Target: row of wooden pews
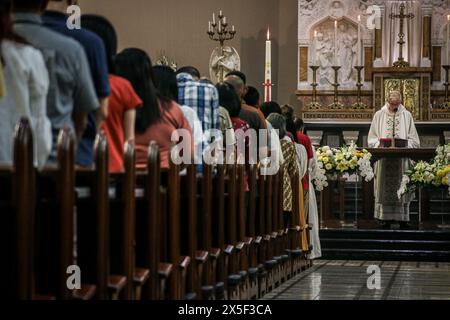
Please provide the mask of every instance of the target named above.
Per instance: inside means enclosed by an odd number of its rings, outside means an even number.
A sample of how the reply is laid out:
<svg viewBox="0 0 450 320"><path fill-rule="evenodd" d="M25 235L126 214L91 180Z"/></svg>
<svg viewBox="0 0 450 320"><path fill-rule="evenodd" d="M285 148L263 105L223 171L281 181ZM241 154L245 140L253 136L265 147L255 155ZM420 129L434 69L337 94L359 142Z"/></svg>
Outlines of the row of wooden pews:
<svg viewBox="0 0 450 320"><path fill-rule="evenodd" d="M292 226L284 227L282 214L283 168L276 176L266 176L262 166L228 165L203 165L202 173L198 174L196 165L181 166L171 163L169 170L161 170L158 145L150 143L148 158L148 169L144 172L135 172L135 152L132 144L126 144L124 150L125 167L122 173L108 174L108 147L105 136L99 134L95 142L95 169L76 169L74 163L74 141L69 131L62 130L59 136L57 164L36 172L33 166L33 142L31 128L25 119L16 128L13 166L0 166L0 209L4 217L1 246L6 258L5 281L1 292L9 298L44 300L64 299L89 300L95 299L108 300L174 300L217 299L244 300L260 298L310 265L306 257L308 249L302 248L300 239L310 230L296 209ZM294 190L299 187L300 179L293 177Z"/></svg>

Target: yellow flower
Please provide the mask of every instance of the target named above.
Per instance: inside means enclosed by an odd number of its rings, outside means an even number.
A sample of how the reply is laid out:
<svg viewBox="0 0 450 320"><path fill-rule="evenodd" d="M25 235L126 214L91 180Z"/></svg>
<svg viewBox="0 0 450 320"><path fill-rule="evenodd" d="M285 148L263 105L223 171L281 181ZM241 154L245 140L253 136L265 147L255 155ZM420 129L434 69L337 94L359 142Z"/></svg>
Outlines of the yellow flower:
<svg viewBox="0 0 450 320"><path fill-rule="evenodd" d="M449 181L447 177L444 177L442 180L442 184L444 185L448 185L449 183Z"/></svg>
<svg viewBox="0 0 450 320"><path fill-rule="evenodd" d="M323 157L322 163L323 162L325 164L329 163L329 158L327 157Z"/></svg>
<svg viewBox="0 0 450 320"><path fill-rule="evenodd" d="M344 158L343 154L339 153L341 154L337 154L335 158L336 158L336 161L342 161Z"/></svg>
<svg viewBox="0 0 450 320"><path fill-rule="evenodd" d="M436 175L440 178L444 178L442 177L446 176L445 170L438 170Z"/></svg>
<svg viewBox="0 0 450 320"><path fill-rule="evenodd" d="M329 163L325 166L326 170L331 171L333 169L333 165Z"/></svg>
<svg viewBox="0 0 450 320"><path fill-rule="evenodd" d="M343 163L339 163L336 168L338 170L342 172L347 171L349 169L348 165L347 165Z"/></svg>

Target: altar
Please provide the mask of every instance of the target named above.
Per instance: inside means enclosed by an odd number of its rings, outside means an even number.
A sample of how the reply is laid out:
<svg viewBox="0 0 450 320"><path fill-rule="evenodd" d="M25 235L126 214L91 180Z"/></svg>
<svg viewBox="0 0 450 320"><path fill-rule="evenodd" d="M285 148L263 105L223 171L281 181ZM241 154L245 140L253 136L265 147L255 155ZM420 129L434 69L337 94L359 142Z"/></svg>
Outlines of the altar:
<svg viewBox="0 0 450 320"><path fill-rule="evenodd" d="M443 181L439 187L430 186L407 190L408 195L416 195L410 204L410 226L393 223L380 224L375 218L375 180L368 182L359 173L343 174L338 171L336 153L355 143L360 148L368 148L368 137L373 117L385 104L391 92L396 91L400 93L403 106L411 113L420 138L420 149L370 149L372 166L381 159L407 158L416 161L434 161L437 147L450 143L450 1L432 0L412 1L390 0L299 0L298 35L298 74L296 95L297 99L296 114L305 121L306 131L316 149L323 152L321 147L329 146L332 157L331 171L327 174L326 163L321 163L325 175L318 177L319 184L326 180L327 186L322 184L316 192L320 218L320 235L323 257L327 259L352 260L374 260L378 259L439 261L449 259L441 245L432 245L450 237L450 193Z"/></svg>
<svg viewBox="0 0 450 320"><path fill-rule="evenodd" d="M374 185L373 181L369 182L352 178L345 178L341 176L334 181L330 181L330 184L320 195L321 228L326 229L330 228L335 229L345 228L362 229L376 229L380 227L374 218ZM446 217L450 213L450 197L447 190L428 190L424 189L418 191L414 202L411 209L412 221L412 228L419 230L439 229L439 226L443 226L450 223L450 217ZM409 149L397 148L366 149L372 154L372 165L382 159L407 158L416 161L428 161L434 158L436 150L432 148ZM437 209L442 211L446 216L440 220L435 217ZM438 203L431 198L437 195L441 197Z"/></svg>
<svg viewBox="0 0 450 320"><path fill-rule="evenodd" d="M393 90L402 92L403 104L414 116L420 135L433 135L433 141L425 137L426 146L430 147L448 140L449 134L447 126L450 122L449 73L449 56L450 20L446 18L450 8L447 1L393 1L325 0L321 1L299 0L299 25L298 34L299 76L296 94L299 102L297 112L304 120L314 136L329 137L337 142L335 133L327 131L328 126L343 127L339 134L341 144L346 141L346 137L360 130L360 136L365 136L361 126L371 122L373 116L385 103L387 95ZM440 129L430 133L428 123L437 125Z"/></svg>

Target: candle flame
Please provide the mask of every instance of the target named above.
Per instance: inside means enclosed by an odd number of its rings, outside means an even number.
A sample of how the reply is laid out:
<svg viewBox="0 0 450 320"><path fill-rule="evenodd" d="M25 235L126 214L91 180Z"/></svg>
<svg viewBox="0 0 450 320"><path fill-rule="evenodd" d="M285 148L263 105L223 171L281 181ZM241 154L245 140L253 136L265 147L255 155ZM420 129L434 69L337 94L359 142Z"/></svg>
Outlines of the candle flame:
<svg viewBox="0 0 450 320"><path fill-rule="evenodd" d="M270 30L268 27L267 34L267 39L269 42L270 38Z"/></svg>
<svg viewBox="0 0 450 320"><path fill-rule="evenodd" d="M450 15L447 15L447 18L449 22L450 20Z"/></svg>
<svg viewBox="0 0 450 320"><path fill-rule="evenodd" d="M361 15L358 15L358 21L361 22Z"/></svg>
<svg viewBox="0 0 450 320"><path fill-rule="evenodd" d="M338 23L337 19L336 21L335 19L335 27L337 27Z"/></svg>

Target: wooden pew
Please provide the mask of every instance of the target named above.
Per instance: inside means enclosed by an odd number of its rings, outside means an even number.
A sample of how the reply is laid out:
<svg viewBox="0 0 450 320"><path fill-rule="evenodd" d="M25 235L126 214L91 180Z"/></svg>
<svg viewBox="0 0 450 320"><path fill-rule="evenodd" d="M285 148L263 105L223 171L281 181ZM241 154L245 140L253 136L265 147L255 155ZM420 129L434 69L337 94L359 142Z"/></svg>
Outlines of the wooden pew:
<svg viewBox="0 0 450 320"><path fill-rule="evenodd" d="M236 212L236 220L238 240L239 256L239 273L241 277L240 296L240 300L249 300L250 289L249 268L249 258L250 250L253 240L251 237L247 237L246 223L247 209L246 198L247 194L245 189L246 179L246 166L243 164L237 164L237 198L238 204Z"/></svg>
<svg viewBox="0 0 450 320"><path fill-rule="evenodd" d="M258 270L258 298L262 298L269 291L267 286L269 273L265 264L267 257L268 239L265 234L266 230L265 208L266 190L266 176L261 173L261 163L257 169L257 193L258 195L257 202L256 229L256 236L257 234L256 242L258 246Z"/></svg>
<svg viewBox="0 0 450 320"><path fill-rule="evenodd" d="M143 287L147 284L150 272L148 268L142 267L137 267L136 254L136 198L141 195L136 192L135 150L133 143L126 143L124 149L124 171L120 173L111 174L111 180L114 192L114 196L110 194L110 208L111 212L110 221L110 252L111 274L123 274L126 278L126 284L122 293L121 298L127 300L141 300ZM145 264L140 265L145 267ZM142 192L142 199L144 194Z"/></svg>
<svg viewBox="0 0 450 320"><path fill-rule="evenodd" d="M79 169L76 173L77 209L77 258L78 264L83 273L83 277L97 286L96 298L101 300L110 299L118 299L122 291L126 286L127 282L127 278L125 274L112 274L110 268L110 229L109 170L108 147L106 137L103 133L96 136L94 147L94 155L95 169ZM119 254L118 250L113 252L114 255ZM122 267L120 271L126 271ZM120 246L127 245L122 243Z"/></svg>
<svg viewBox="0 0 450 320"><path fill-rule="evenodd" d="M2 190L0 198L0 211L2 215L3 227L0 247L2 252L5 273L3 275L1 296L8 299L31 300L34 296L34 232L36 191L35 186L35 169L33 163L33 138L30 124L27 119L22 119L16 128L14 139L14 146L13 163L2 165L0 169L0 190Z"/></svg>
<svg viewBox="0 0 450 320"><path fill-rule="evenodd" d="M247 223L246 228L248 237L251 239L251 243L249 247L249 253L248 257L249 267L249 299L253 300L258 298L258 252L259 246L261 242L261 238L256 236L256 225L257 221L256 213L258 201L257 180L257 173L258 167L255 165L251 165L249 168L248 181L249 185L248 204Z"/></svg>
<svg viewBox="0 0 450 320"><path fill-rule="evenodd" d="M239 264L240 254L243 247L243 243L238 242L237 236L237 202L238 198L237 193L237 168L236 164L227 164L226 187L226 197L225 201L226 205L226 213L227 211L225 222L226 229L225 234L226 243L228 243L226 254L229 254L229 259L227 285L227 296L229 300L240 300L240 286L242 277L239 273Z"/></svg>
<svg viewBox="0 0 450 320"><path fill-rule="evenodd" d="M201 296L202 300L210 300L215 298L221 298L223 295L223 291L218 293L218 297L215 294L217 283L217 275L219 259L221 254L221 249L217 246L213 246L213 238L217 237L217 233L213 233L213 230L218 228L214 225L213 218L213 169L212 165L205 162L203 164L202 175L199 175L197 181L198 189L197 196L199 200L198 207L199 211L198 219L199 241L199 249L208 253L209 257L206 263L202 281ZM217 213L217 203L214 201L214 213ZM219 286L223 288L223 283ZM219 287L217 291L221 291Z"/></svg>
<svg viewBox="0 0 450 320"><path fill-rule="evenodd" d="M202 295L201 287L204 279L208 279L208 273L207 264L209 253L207 250L199 250L199 238L198 234L201 229L199 225L201 215L200 215L197 208L202 208L201 199L198 194L197 171L197 165L193 163L193 158L191 164L187 165L186 175L181 175L181 188L180 192L181 196L181 226L181 253L191 258L191 262L188 269L187 290L188 294L186 298L190 300L197 299L201 299Z"/></svg>
<svg viewBox="0 0 450 320"><path fill-rule="evenodd" d="M36 224L37 228L36 233L36 254L37 258L36 263L36 299L40 299L44 296L54 296L58 299L71 299L88 300L93 299L97 291L96 284L87 282L83 276L81 288L71 290L67 285L68 276L67 271L70 266L76 266L74 240L74 208L75 202L74 139L70 129L60 130L57 145L57 164L49 166L37 174L37 182L38 194Z"/></svg>
<svg viewBox="0 0 450 320"><path fill-rule="evenodd" d="M191 257L181 255L181 237L180 214L180 166L170 161L170 166L169 170L163 172L161 182L161 187L168 196L163 197L162 212L163 213L161 226L165 229L163 230L162 253L162 261L167 261L172 264L173 268L168 280L169 284L168 297L171 300L179 300L191 298L187 294L187 274L191 261Z"/></svg>
<svg viewBox="0 0 450 320"><path fill-rule="evenodd" d="M225 207L225 202L227 198L225 194L225 184L226 168L223 164L216 167L216 173L213 179L213 197L216 208L215 214L212 216L213 230L214 237L212 239L213 247L218 248L222 251L218 258L217 265L217 274L216 272L217 279L215 285L215 300L224 300L227 295L227 289L228 273L231 255L234 247L226 243L226 230Z"/></svg>
<svg viewBox="0 0 450 320"><path fill-rule="evenodd" d="M166 208L167 190L161 188L161 178L159 148L156 143L150 142L149 149L147 167L146 171L137 173L137 186L135 191L137 204L136 219L136 265L138 266L135 276L135 284L137 288L143 286L143 298L147 300L160 300L165 298L168 279L173 269L173 265L169 263L163 263L164 259L162 253L162 248L164 232L163 227L164 222L163 218L166 213ZM149 269L149 281L145 282L145 274ZM140 299L139 294L135 298Z"/></svg>

